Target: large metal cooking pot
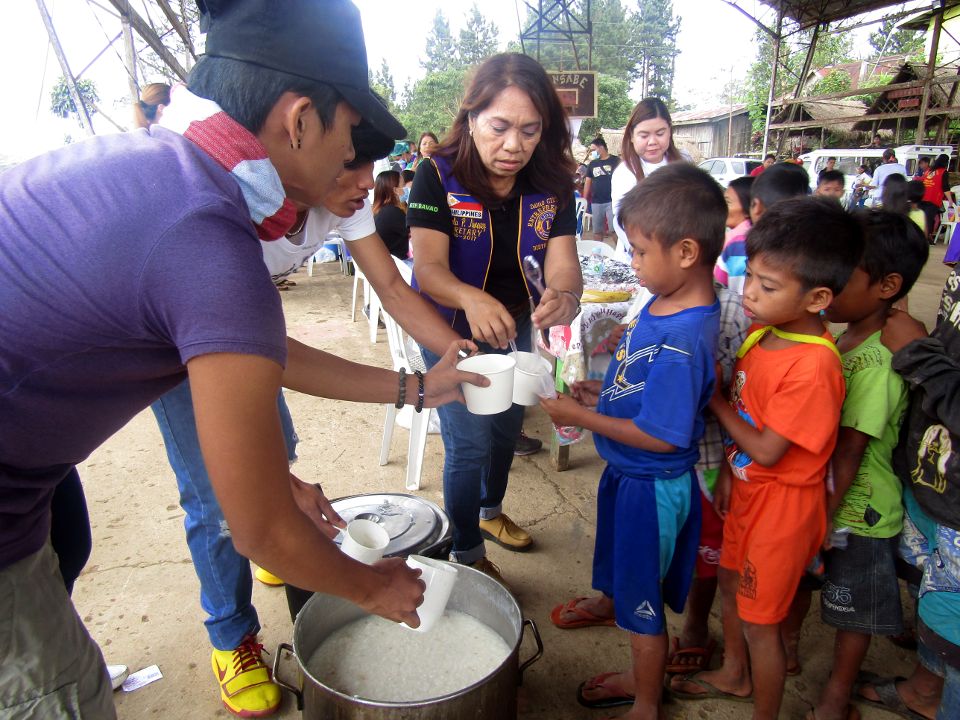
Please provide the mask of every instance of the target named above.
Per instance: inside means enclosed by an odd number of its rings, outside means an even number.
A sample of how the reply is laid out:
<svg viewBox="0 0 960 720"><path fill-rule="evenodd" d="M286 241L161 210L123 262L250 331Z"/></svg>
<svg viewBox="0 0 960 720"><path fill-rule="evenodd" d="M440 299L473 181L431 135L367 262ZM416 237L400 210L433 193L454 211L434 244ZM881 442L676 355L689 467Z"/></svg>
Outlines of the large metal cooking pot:
<svg viewBox="0 0 960 720"><path fill-rule="evenodd" d="M330 504L347 523L356 518L367 519L379 524L389 533L390 543L385 550L384 557L406 557L413 554L446 560L452 543L452 530L448 516L439 506L427 499L412 494L396 493L379 493L348 496L334 500ZM285 590L291 621L295 621L297 615L313 593L286 583ZM335 542L339 545L342 538L338 536Z"/></svg>
<svg viewBox="0 0 960 720"><path fill-rule="evenodd" d="M511 649L509 656L495 671L475 684L445 696L414 702L378 702L350 696L329 687L308 672L306 665L316 650L329 635L351 622L365 616L365 611L345 599L316 593L300 611L295 624L293 646L281 642L275 655L273 671L274 681L297 696L298 706L306 720L464 720L511 720L517 717L517 687L521 683L523 671L543 655L543 643L533 620L524 620L516 600L501 584L473 568L460 565L458 569L458 578L448 603L448 608L469 614L498 633ZM293 652L301 670L299 688L280 678L279 666L282 655ZM533 656L520 664L519 649L524 632L529 625L538 650ZM404 662L403 658L385 658L383 662Z"/></svg>

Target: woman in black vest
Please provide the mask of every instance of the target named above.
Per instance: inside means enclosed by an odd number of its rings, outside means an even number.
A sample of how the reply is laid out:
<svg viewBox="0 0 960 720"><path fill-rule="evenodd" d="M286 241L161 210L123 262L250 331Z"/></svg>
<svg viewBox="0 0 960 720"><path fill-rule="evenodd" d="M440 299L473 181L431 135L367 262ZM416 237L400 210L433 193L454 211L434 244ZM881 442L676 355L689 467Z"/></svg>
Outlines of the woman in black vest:
<svg viewBox="0 0 960 720"><path fill-rule="evenodd" d="M512 338L522 350L530 348L531 329L571 323L578 312L582 283L575 243L575 218L572 177L576 166L572 158L566 116L547 74L535 60L521 54L500 54L485 61L475 73L451 129L429 161L418 168L407 211L415 258L415 285L435 303L461 337L474 339L483 352L506 352ZM502 578L485 556L484 536L511 550L527 550L532 538L503 513L501 507L524 409L517 405L495 416L471 415L462 404L453 403L439 409L445 450L444 499L453 527L452 559ZM547 288L541 297L524 277L520 261L528 254L540 259ZM428 366L438 358L424 350Z"/></svg>

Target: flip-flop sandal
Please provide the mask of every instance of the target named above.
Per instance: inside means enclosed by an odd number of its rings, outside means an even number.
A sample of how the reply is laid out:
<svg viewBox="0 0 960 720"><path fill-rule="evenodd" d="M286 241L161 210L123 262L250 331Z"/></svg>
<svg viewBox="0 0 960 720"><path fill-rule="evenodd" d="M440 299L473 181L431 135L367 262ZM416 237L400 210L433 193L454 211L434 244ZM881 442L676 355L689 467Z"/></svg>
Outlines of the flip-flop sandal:
<svg viewBox="0 0 960 720"><path fill-rule="evenodd" d="M682 678L682 680L692 683L705 691L702 693L694 693L677 690L670 684L669 689L670 693L675 697L682 700L692 700L697 701L711 699L719 699L728 700L745 703L753 703L753 695L745 696L741 696L723 691L710 683L698 677L701 674L698 672Z"/></svg>
<svg viewBox="0 0 960 720"><path fill-rule="evenodd" d="M615 672L601 674L581 683L578 687L576 695L578 703L585 707L593 709L604 709L634 704L635 697L627 694L621 690L621 695L613 694L607 697L591 699L583 696L584 690L594 690L600 688L606 688L615 694L618 689L604 684L610 677L620 674Z"/></svg>
<svg viewBox="0 0 960 720"><path fill-rule="evenodd" d="M559 629L575 629L594 626L605 627L616 627L616 622L614 618L604 618L596 615L578 606L578 603L589 598L585 597L578 597L553 608L550 615L551 622ZM566 613L572 613L578 617L573 620L565 620L561 616Z"/></svg>
<svg viewBox="0 0 960 720"><path fill-rule="evenodd" d="M906 705L896 688L896 683L906 680L902 677L882 678L874 676L874 680L867 679L866 683L870 684L880 699L874 700L867 698L857 691L856 700L885 710L910 720L933 720L912 710ZM869 677L867 673L862 673L861 677Z"/></svg>
<svg viewBox="0 0 960 720"><path fill-rule="evenodd" d="M672 642L672 651L665 672L672 675L681 674L688 674L707 669L716 648L716 642L712 639L708 640L706 647L695 647L679 648L679 638L673 637ZM691 662L684 663L678 662L678 658L690 658Z"/></svg>

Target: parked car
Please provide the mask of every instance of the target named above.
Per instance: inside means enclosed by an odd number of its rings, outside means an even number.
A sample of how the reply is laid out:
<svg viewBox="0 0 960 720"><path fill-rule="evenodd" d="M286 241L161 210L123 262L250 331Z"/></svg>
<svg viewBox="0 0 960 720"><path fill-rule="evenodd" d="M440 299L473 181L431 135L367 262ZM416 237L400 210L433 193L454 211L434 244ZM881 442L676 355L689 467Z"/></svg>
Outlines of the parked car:
<svg viewBox="0 0 960 720"><path fill-rule="evenodd" d="M698 167L707 172L724 188L735 178L749 175L753 170L762 165L760 160L732 157L724 158L709 158L701 162Z"/></svg>

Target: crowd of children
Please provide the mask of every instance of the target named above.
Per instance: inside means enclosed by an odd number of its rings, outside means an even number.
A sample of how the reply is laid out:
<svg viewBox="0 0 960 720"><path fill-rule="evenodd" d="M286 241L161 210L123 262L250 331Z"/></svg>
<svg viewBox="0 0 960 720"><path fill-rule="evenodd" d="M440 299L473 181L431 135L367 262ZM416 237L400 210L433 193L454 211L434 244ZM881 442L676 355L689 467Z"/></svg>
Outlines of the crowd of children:
<svg viewBox="0 0 960 720"><path fill-rule="evenodd" d="M807 718L814 720L849 720L860 717L857 703L874 703L909 718L956 718L960 705L960 475L951 445L960 425L957 409L960 275L951 275L934 334L893 305L909 292L929 257L924 232L904 214L873 210L849 214L832 197L837 178L824 174L811 198L805 171L795 164L780 163L721 192L707 174L681 163L660 169L626 195L618 215L633 248L632 267L654 297L624 331L604 381L577 383L569 395L542 402L555 423L588 427L607 466L600 481L592 585L600 595L572 600L555 608L550 618L560 628L614 625L630 632L632 671L599 675L581 684L576 696L587 707L631 706L624 718L659 718L664 696L695 700L715 698L752 702L755 720L779 717L786 675L799 673L798 639L814 588L820 587L821 620L836 630L832 670ZM872 635L897 636L905 630L898 577L908 580L918 601L919 663L910 679L884 680L861 672ZM713 648L706 623L718 584L720 588L724 653L719 668L709 668ZM686 612L680 637L668 642L663 607ZM846 325L836 337L825 321Z"/></svg>

